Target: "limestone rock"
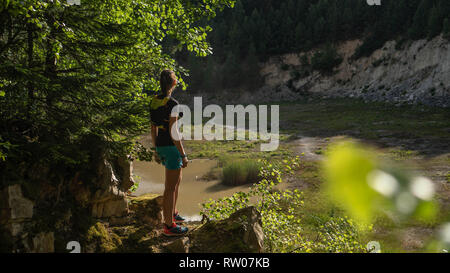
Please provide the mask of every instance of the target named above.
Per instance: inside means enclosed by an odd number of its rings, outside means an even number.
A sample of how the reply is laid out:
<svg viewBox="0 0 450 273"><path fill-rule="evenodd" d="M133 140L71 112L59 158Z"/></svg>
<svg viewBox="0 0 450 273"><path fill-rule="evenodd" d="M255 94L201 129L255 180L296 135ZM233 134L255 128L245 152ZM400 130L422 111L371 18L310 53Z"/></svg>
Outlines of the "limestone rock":
<svg viewBox="0 0 450 273"><path fill-rule="evenodd" d="M334 69L334 74L322 74L317 71L304 75L300 75L304 68L298 60L300 54L310 57L316 52L318 48L296 54L287 54L270 58L267 62L261 64L260 74L264 79L264 85L257 90L243 90L237 94L235 89L209 94L202 94L203 102L207 104L213 104L225 101L231 104L259 104L277 101L289 101L313 97L342 98L340 97L361 98L367 102L378 101L395 103L400 105L405 103L416 104L420 103L431 106L450 108L450 48L448 40L441 35L429 40L425 39L413 41L403 49L398 49L396 40L387 41L382 48L374 51L371 55L354 60L352 57L362 41L357 39L343 42L337 45L337 50L343 59L342 63ZM178 94L178 99L191 106L193 105L193 93ZM287 70L283 68L287 65L291 67Z"/></svg>
<svg viewBox="0 0 450 273"><path fill-rule="evenodd" d="M0 225L5 226L12 236L17 236L23 231L24 223L28 221L33 217L33 213L34 203L30 200L26 198L22 195L22 190L20 185L16 184L7 187L0 192Z"/></svg>
<svg viewBox="0 0 450 273"><path fill-rule="evenodd" d="M189 253L189 238L187 237L183 237L175 240L166 245L166 248L169 252L174 253Z"/></svg>
<svg viewBox="0 0 450 273"><path fill-rule="evenodd" d="M162 218L163 220L162 211L162 207L163 197L159 195L155 194L146 194L138 197L132 197L130 200L129 209L135 214L135 218L138 219L145 224L154 226L162 224Z"/></svg>
<svg viewBox="0 0 450 273"><path fill-rule="evenodd" d="M127 214L128 211L128 207L126 199L121 199L117 200L111 200L104 203L103 211L102 212L101 217L102 217L123 216Z"/></svg>
<svg viewBox="0 0 450 273"><path fill-rule="evenodd" d="M130 180L131 172L130 166L127 160L123 159L121 165L123 167L115 172L113 166L104 158L98 165L97 173L99 189L95 191L91 200L91 212L93 217L98 218L121 217L128 214L128 205L125 192L121 189L120 182L116 175L117 172L120 178L127 181Z"/></svg>
<svg viewBox="0 0 450 273"><path fill-rule="evenodd" d="M121 183L120 182L120 187L122 191L126 191L130 189L134 184L134 181L132 176L133 166L132 168L132 163L129 161L127 156L124 156L120 157L116 160L119 174Z"/></svg>
<svg viewBox="0 0 450 273"><path fill-rule="evenodd" d="M78 204L82 207L86 207L91 199L92 194L90 190L88 188L83 182L79 180L79 173L77 173L74 178L70 181L69 185L69 189L75 198Z"/></svg>
<svg viewBox="0 0 450 273"><path fill-rule="evenodd" d="M10 215L12 220L31 218L33 215L33 209L34 205L32 201L27 199L23 197L20 185L16 184L8 187L7 189L8 197L8 203L10 210Z"/></svg>
<svg viewBox="0 0 450 273"><path fill-rule="evenodd" d="M238 211L233 214L228 218L220 221L211 221L205 224L196 230L189 234L190 242L190 246L189 251L192 253L258 253L263 252L263 247L264 235L262 229L261 216L255 207L249 207Z"/></svg>
<svg viewBox="0 0 450 273"><path fill-rule="evenodd" d="M46 233L42 232L33 237L33 250L30 252L37 253L50 253L54 252L54 236L53 232Z"/></svg>

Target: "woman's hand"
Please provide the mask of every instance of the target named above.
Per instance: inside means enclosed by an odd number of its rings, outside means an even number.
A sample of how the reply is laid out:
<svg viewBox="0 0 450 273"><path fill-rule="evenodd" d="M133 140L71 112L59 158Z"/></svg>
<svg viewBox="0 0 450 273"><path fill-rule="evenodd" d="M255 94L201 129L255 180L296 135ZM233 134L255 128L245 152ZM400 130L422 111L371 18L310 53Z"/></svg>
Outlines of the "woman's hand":
<svg viewBox="0 0 450 273"><path fill-rule="evenodd" d="M182 158L182 165L183 163L182 168L188 167L187 166L188 164L188 160L186 156Z"/></svg>

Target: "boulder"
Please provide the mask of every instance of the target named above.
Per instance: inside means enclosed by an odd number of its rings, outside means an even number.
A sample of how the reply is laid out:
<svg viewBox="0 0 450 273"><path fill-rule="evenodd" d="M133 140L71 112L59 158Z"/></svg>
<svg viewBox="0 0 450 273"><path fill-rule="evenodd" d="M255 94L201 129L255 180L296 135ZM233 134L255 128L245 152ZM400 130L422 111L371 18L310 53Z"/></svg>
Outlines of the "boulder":
<svg viewBox="0 0 450 273"><path fill-rule="evenodd" d="M187 237L181 237L183 238L179 238L167 244L166 247L167 251L171 253L189 253L189 238Z"/></svg>
<svg viewBox="0 0 450 273"><path fill-rule="evenodd" d="M263 246L264 236L262 229L261 216L255 207L247 207L236 212L226 219L218 221L209 221L189 234L190 243L189 250L190 253L260 253L264 250Z"/></svg>
<svg viewBox="0 0 450 273"><path fill-rule="evenodd" d="M117 217L124 216L126 215L128 211L128 207L127 200L125 199L121 199L117 200L110 200L104 203L104 205L101 217L107 218L110 217Z"/></svg>
<svg viewBox="0 0 450 273"><path fill-rule="evenodd" d="M20 185L16 184L7 187L0 192L0 225L4 225L10 232L12 236L16 236L20 234L23 230L24 223L28 221L33 217L33 213L34 203L30 200L26 198L22 195L22 190Z"/></svg>
<svg viewBox="0 0 450 273"><path fill-rule="evenodd" d="M112 166L107 160L103 160L99 163L97 173L99 189L93 195L91 202L91 212L93 217L98 218L121 217L128 214L128 205L125 192L121 188L120 183ZM130 180L131 173L130 172L131 170L128 162L128 172L125 180ZM120 177L123 181L123 172Z"/></svg>
<svg viewBox="0 0 450 273"><path fill-rule="evenodd" d="M136 219L142 223L153 226L157 226L162 224L163 220L162 209L163 197L159 195L155 194L146 194L136 197L131 197L129 203L129 207Z"/></svg>
<svg viewBox="0 0 450 273"><path fill-rule="evenodd" d="M27 199L23 197L20 185L16 184L8 187L7 189L8 199L8 204L10 209L10 213L11 219L16 220L30 218L33 216L33 207L34 205L32 201Z"/></svg>

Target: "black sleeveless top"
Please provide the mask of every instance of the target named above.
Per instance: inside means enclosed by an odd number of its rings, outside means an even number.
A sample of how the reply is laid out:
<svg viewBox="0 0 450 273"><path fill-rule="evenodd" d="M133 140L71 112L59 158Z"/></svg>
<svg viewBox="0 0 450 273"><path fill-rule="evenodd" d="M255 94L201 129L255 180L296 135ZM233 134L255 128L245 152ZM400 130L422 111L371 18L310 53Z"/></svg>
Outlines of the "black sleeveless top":
<svg viewBox="0 0 450 273"><path fill-rule="evenodd" d="M169 122L171 114L173 108L179 104L178 101L171 97L166 97L162 95L159 95L153 98L150 109L150 117L152 124L158 127L158 132L156 140L156 147L165 146L173 146L174 144L172 138L170 134ZM179 113L179 117L182 117L182 113Z"/></svg>

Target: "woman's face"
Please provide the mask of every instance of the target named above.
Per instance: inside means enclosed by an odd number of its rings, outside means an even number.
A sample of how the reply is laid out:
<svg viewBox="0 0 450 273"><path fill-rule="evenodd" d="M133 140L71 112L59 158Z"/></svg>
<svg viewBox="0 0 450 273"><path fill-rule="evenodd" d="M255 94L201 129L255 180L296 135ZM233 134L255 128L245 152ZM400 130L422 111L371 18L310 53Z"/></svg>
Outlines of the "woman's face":
<svg viewBox="0 0 450 273"><path fill-rule="evenodd" d="M173 74L173 83L172 88L174 88L177 84L178 82L176 77L174 73Z"/></svg>

